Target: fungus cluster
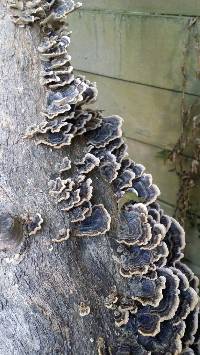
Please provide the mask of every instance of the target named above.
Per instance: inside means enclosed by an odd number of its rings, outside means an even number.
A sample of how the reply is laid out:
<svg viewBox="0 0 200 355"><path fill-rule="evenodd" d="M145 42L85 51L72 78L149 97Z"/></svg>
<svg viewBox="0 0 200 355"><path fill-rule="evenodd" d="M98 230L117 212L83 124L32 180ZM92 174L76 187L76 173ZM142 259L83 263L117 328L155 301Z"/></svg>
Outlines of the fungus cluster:
<svg viewBox="0 0 200 355"><path fill-rule="evenodd" d="M37 234L37 232L41 230L43 222L44 222L43 219L39 213L38 213L34 216L30 217L26 219L26 224L25 222L26 228L26 230L29 236Z"/></svg>
<svg viewBox="0 0 200 355"><path fill-rule="evenodd" d="M73 236L88 237L103 235L110 230L111 217L104 205L94 203L93 171L97 169L113 190L118 204L127 193L133 197L119 208L119 231L116 236L116 246L113 257L117 264L121 280L106 301L106 305L113 313L116 325L122 331L116 354L196 354L198 350L199 335L197 334L199 306L197 292L198 282L191 270L181 262L185 245L184 232L181 227L174 219L167 216L156 201L160 193L158 187L153 184L151 175L146 173L143 165L133 162L127 155L127 147L122 137L122 119L118 116L103 117L102 112L87 107L94 102L97 96L96 84L90 82L81 76L75 77L68 50L71 35L66 24L66 16L82 5L71 0L49 0L13 1L11 7L15 9L14 18L15 23L22 26L36 22L40 25L43 38L38 50L40 55L42 68L40 82L46 89L46 105L42 113L43 120L39 125L29 128L26 137L34 138L36 143L59 149L70 145L75 137L82 136L85 146L85 155L79 161L71 161L67 155L55 168L56 178L48 182L50 195L56 200L58 205L70 222L67 230L59 231L55 242L61 242Z"/></svg>
<svg viewBox="0 0 200 355"><path fill-rule="evenodd" d="M163 211L156 202L149 205L127 203L122 209L120 217L120 230L117 240L118 247L114 257L119 265L119 271L124 279L123 283L111 293L106 301L106 306L113 310L116 326L122 327L125 333L133 334L145 352L164 354L178 354L185 353L191 345L190 354L196 354L192 349L197 348L198 339L194 337L198 327L198 316L199 310L198 301L198 280L191 271L181 261L184 244L184 233L181 227L174 219L164 215Z"/></svg>
<svg viewBox="0 0 200 355"><path fill-rule="evenodd" d="M81 302L81 304L79 306L79 313L81 317L84 317L89 315L90 313L90 306L86 305L85 303Z"/></svg>

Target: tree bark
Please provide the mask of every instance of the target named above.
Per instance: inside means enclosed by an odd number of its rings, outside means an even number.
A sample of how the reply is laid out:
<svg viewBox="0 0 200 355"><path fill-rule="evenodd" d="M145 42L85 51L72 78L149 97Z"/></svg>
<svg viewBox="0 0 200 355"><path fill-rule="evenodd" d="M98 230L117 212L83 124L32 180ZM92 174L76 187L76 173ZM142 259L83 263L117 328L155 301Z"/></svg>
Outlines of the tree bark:
<svg viewBox="0 0 200 355"><path fill-rule="evenodd" d="M165 215L156 200L160 190L153 184L151 175L145 173L145 168L126 157L126 145L122 137L122 119L118 116L103 117L99 111L92 111L86 107L96 98L96 87L84 78L74 78L67 49L70 41L65 22L66 15L81 5L70 0L50 0L17 1L17 6L22 6L22 14L15 18L17 24L31 22L32 26L21 28L12 23L7 4L0 0L0 68L1 72L0 167L0 307L0 355L47 354L77 354L122 355L195 354L199 349L199 337L197 333L198 313L197 278L181 261L185 244L184 231L174 219ZM57 167L67 156L73 165L68 170ZM42 84L48 89L42 88L39 79L42 71ZM88 155L93 163L87 161ZM65 205L64 212L60 203Z"/></svg>
<svg viewBox="0 0 200 355"><path fill-rule="evenodd" d="M71 239L66 242L58 244L52 243L52 238L57 238L58 230L67 227L68 222L49 195L47 183L55 174L55 166L58 160L67 155L73 160L77 156L81 156L82 148L80 140L78 146L75 141L71 147L56 151L43 146L36 146L33 141L23 138L28 127L41 121L40 112L43 106L44 92L39 82L40 64L37 48L40 41L38 26L21 28L12 24L6 1L0 0L0 68L1 72L0 101L1 106L0 115L0 199L1 211L5 211L19 217L27 215L34 215L39 212L45 220L42 230L35 236L23 236L23 243L12 252L1 252L0 285L1 294L0 329L0 354L81 354L96 354L97 343L99 336L109 340L109 344L114 342L114 324L110 312L104 307L104 300L111 288L116 283L117 275L112 258L112 252L110 244L114 231L104 237ZM109 185L106 186L98 174L94 174L93 180L98 187L98 196L95 201L102 202L112 211L115 222L116 206L110 197ZM80 316L79 306L83 302L91 308L90 315L84 317Z"/></svg>

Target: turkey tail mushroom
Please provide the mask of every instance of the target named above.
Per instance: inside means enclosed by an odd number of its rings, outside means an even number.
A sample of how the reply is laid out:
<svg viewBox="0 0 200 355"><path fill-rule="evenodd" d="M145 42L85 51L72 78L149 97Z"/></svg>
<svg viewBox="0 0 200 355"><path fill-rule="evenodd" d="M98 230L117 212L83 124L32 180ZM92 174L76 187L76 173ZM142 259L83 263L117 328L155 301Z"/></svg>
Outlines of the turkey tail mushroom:
<svg viewBox="0 0 200 355"><path fill-rule="evenodd" d="M118 344L114 344L115 355L127 354L147 355L152 354L194 354L199 347L199 336L197 332L199 311L197 289L197 280L191 270L181 262L185 245L184 232L180 225L172 218L167 216L156 201L160 193L159 188L153 183L151 175L146 172L144 166L133 161L127 157L127 146L122 137L122 118L116 115L104 117L101 111L89 109L88 105L96 100L98 91L95 83L92 83L81 76L75 77L68 50L72 35L67 28L66 17L73 11L80 7L81 3L76 3L72 0L51 0L13 1L10 6L14 9L13 19L16 24L23 26L36 22L41 28L42 41L38 48L42 67L40 81L47 93L46 104L42 112L44 120L37 126L31 127L26 134L26 138L34 138L37 143L55 149L66 149L75 141L82 140L84 147L81 157L72 162L67 156L57 164L49 182L50 195L56 200L57 206L68 218L70 222L68 228L58 231L58 237L52 241L59 243L74 237L95 237L109 232L112 220L112 213L100 201L96 202L96 186L93 180L94 170L109 184L118 208L118 221L119 229L115 237L113 258L118 266L118 282L115 289L105 301L106 306L113 314L119 333ZM14 219L3 214L0 218L0 245L13 237L21 239L21 228L15 226ZM29 227L30 234L34 234L40 227L42 222L39 214ZM121 205L121 199L128 195L132 197ZM98 352L107 351L105 344L100 346Z"/></svg>

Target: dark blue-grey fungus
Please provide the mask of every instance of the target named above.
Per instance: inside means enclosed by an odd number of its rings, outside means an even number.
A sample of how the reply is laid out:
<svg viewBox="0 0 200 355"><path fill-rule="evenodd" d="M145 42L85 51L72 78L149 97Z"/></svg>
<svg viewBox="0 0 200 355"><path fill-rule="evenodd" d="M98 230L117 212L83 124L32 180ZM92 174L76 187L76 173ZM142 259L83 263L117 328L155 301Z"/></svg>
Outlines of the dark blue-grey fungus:
<svg viewBox="0 0 200 355"><path fill-rule="evenodd" d="M138 197L142 199L146 205L148 205L155 201L159 195L160 193L160 191L158 187L154 184L152 184L152 176L149 174L143 174L142 176L134 180L133 181L132 186L133 187L126 190L132 192L132 188L138 193Z"/></svg>
<svg viewBox="0 0 200 355"><path fill-rule="evenodd" d="M134 275L140 275L147 274L149 269L150 264L153 263L153 257L154 257L152 252L148 250L142 250L141 247L137 246L137 245L129 247L124 245L120 245L117 249L117 254L113 256L114 260L119 264L120 268L120 272L123 277L131 277Z"/></svg>
<svg viewBox="0 0 200 355"><path fill-rule="evenodd" d="M93 170L97 167L99 166L100 160L94 156L94 155L90 153L86 153L86 154L82 160L75 162L76 168L77 166L78 173L79 175L83 174L87 174Z"/></svg>
<svg viewBox="0 0 200 355"><path fill-rule="evenodd" d="M183 229L180 225L175 219L171 218L171 224L165 238L165 241L168 247L169 253L168 261L169 265L173 266L175 262L180 260L183 256L183 251L185 247L185 233Z"/></svg>
<svg viewBox="0 0 200 355"><path fill-rule="evenodd" d="M122 134L121 128L122 124L122 120L121 117L117 116L111 116L109 117L105 117L103 118L101 127L100 127L93 132L90 132L87 134L88 144L94 145L96 147L104 147L111 141L116 138L121 136Z"/></svg>
<svg viewBox="0 0 200 355"><path fill-rule="evenodd" d="M140 303L144 306L146 305L150 305L154 307L157 307L163 297L163 291L166 287L166 281L165 277L161 276L157 276L154 280L148 277L142 276L136 276L133 278L128 279L126 285L124 286L125 290L125 295L132 298Z"/></svg>
<svg viewBox="0 0 200 355"><path fill-rule="evenodd" d="M114 191L116 193L118 193L118 191L122 190L122 191L126 189L127 188L132 187L132 183L135 177L135 173L134 173L130 170L128 168L124 170L120 169L117 177L113 183Z"/></svg>
<svg viewBox="0 0 200 355"><path fill-rule="evenodd" d="M132 245L136 244L140 245L144 244L145 246L151 237L151 230L150 225L147 220L147 210L145 206L140 204L133 205L129 204L123 208L120 214L120 228L117 240L120 243L128 245Z"/></svg>
<svg viewBox="0 0 200 355"><path fill-rule="evenodd" d="M25 226L27 231L30 236L32 235L36 235L41 229L44 221L40 213L38 213L34 216L31 216L26 222Z"/></svg>
<svg viewBox="0 0 200 355"><path fill-rule="evenodd" d="M42 135L38 134L36 139L36 143L50 146L55 149L59 149L63 147L63 146L67 146L71 144L71 142L74 137L74 135L70 133L63 131L59 132L54 132L56 133L49 132L45 135Z"/></svg>
<svg viewBox="0 0 200 355"><path fill-rule="evenodd" d="M118 169L119 171L120 165L116 162L116 158L115 155L108 151L107 152L103 152L105 153L100 157L100 162L99 169L101 174L107 181L111 183L114 179L115 180L118 174Z"/></svg>
<svg viewBox="0 0 200 355"><path fill-rule="evenodd" d="M88 202L84 202L79 206L74 208L68 212L69 214L70 223L75 223L80 222L86 219L87 216L91 213L92 209L92 205L90 201L86 201Z"/></svg>
<svg viewBox="0 0 200 355"><path fill-rule="evenodd" d="M195 339L196 332L197 334L199 322L198 324L199 316L199 306L197 305L193 311L189 313L189 314L185 320L185 326L186 326L184 334L182 341L185 347L186 346L191 345L194 343Z"/></svg>
<svg viewBox="0 0 200 355"><path fill-rule="evenodd" d="M83 222L75 224L73 229L72 230L73 235L82 237L83 236L95 236L99 235L104 234L110 229L111 218L109 214L103 205L99 204L101 205L94 205L92 208L91 215L84 220Z"/></svg>
<svg viewBox="0 0 200 355"><path fill-rule="evenodd" d="M141 345L145 347L146 350L151 352L154 353L163 354L163 355L168 353L171 354L181 354L182 348L181 339L183 335L185 327L184 323L183 321L176 324L171 320L170 321L166 321L161 324L160 328L160 332L155 336L145 336L141 334L138 335L138 341Z"/></svg>

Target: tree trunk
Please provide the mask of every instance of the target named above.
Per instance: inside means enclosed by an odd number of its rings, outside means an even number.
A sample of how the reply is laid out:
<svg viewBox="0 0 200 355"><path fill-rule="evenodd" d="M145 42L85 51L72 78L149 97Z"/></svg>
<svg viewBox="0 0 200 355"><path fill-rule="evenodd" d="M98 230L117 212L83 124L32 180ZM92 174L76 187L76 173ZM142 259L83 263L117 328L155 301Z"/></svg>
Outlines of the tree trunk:
<svg viewBox="0 0 200 355"><path fill-rule="evenodd" d="M1 291L0 330L0 355L45 354L112 354L126 354L148 355L194 353L190 346L195 343L193 349L197 349L198 336L196 337L198 308L197 281L193 273L180 262L184 245L184 234L177 222L165 215L155 201L160 190L152 183L150 175L144 173L144 167L126 158L126 147L121 136L121 120L117 115L105 118L99 113L92 114L84 108L89 97L94 95L96 89L82 78L78 80L86 88L77 94L67 113L60 112L54 119L46 110L50 107L54 111L50 103L59 101L59 109L65 106L69 95L61 99L60 94L65 95L65 91L50 88L48 65L53 63L49 57L41 62L41 57L51 54L52 42L54 50L64 51L68 35L63 36L60 14L65 6L74 7L73 1L37 1L27 2L26 16L17 19L17 23L35 20L43 22L42 29L37 23L21 28L12 23L7 2L0 0L0 67L1 73L0 166L0 287ZM59 173L58 166L67 156L73 164L72 169L66 169L61 187L54 185ZM64 212L54 197L67 191L75 200L76 192L80 200L72 201L73 208L69 209L68 194L63 198L68 210ZM86 197L87 212L74 222L76 206L83 208ZM81 163L87 154L92 155L95 162L93 169ZM43 80L46 90L40 85L40 70L46 71ZM92 191L81 185L88 174L87 184L92 183ZM79 85L74 79L64 87L74 90L73 85ZM54 86L63 78L63 72L58 79L53 73ZM45 31L50 41L41 46ZM45 125L41 126L41 110L46 118ZM78 121L80 112L84 120L83 128ZM66 146L64 140L73 137L72 143ZM39 136L38 146L31 138ZM76 183L80 187L72 193L73 187ZM63 71L63 67L54 69L56 73ZM33 129L27 134L27 129L37 124ZM111 290L115 290L111 297L107 298ZM34 11L39 2L41 9ZM53 27L56 33L48 31ZM66 59L66 51L61 59ZM62 135L62 145L58 140ZM82 164L84 172L80 173ZM32 10L34 15L29 16Z"/></svg>
<svg viewBox="0 0 200 355"><path fill-rule="evenodd" d="M1 83L0 155L1 159L0 174L0 187L1 209L17 216L34 215L39 212L45 220L41 232L34 236L24 237L23 248L21 244L14 252L1 252L0 284L1 290L0 334L0 354L96 354L96 343L99 337L109 338L113 340L114 326L110 313L104 306L104 299L116 281L116 273L110 245L110 239L113 235L101 237L73 239L63 243L52 243L52 239L57 237L58 231L68 225L67 215L64 217L50 196L47 183L55 174L55 166L58 160L67 155L73 160L82 150L81 142L61 151L55 151L43 146L36 146L33 141L23 138L28 127L41 121L40 112L42 108L44 99L44 91L39 82L40 62L37 49L40 41L39 27L29 28L21 28L14 25L11 20L9 12L3 0L0 5L0 42L1 46L0 57ZM94 173L94 179L98 179L99 200L110 206L114 214L116 209L110 196L109 186L105 186L100 177ZM79 307L82 301L91 308L90 315L81 318Z"/></svg>

